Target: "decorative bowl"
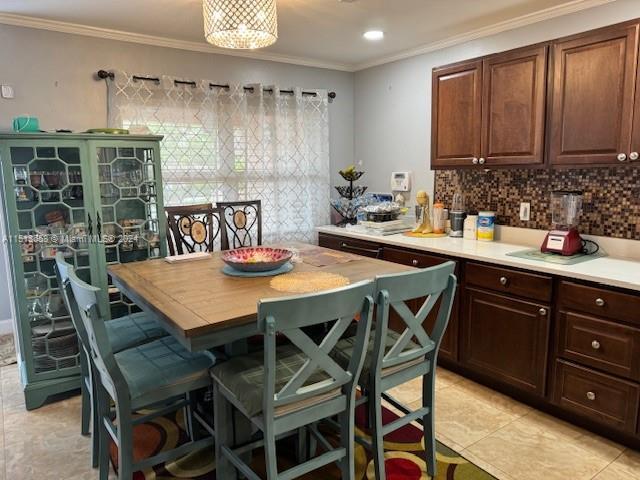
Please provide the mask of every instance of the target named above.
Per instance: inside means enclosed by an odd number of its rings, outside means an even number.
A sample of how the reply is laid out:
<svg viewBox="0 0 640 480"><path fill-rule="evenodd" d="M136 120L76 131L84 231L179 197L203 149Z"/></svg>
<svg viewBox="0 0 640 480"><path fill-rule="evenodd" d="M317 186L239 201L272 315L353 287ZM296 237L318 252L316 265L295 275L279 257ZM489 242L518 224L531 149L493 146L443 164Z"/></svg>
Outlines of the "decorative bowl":
<svg viewBox="0 0 640 480"><path fill-rule="evenodd" d="M292 258L293 254L290 250L278 248L262 247L247 247L223 252L221 258L228 265L237 270L249 272L263 272L277 269L283 265Z"/></svg>

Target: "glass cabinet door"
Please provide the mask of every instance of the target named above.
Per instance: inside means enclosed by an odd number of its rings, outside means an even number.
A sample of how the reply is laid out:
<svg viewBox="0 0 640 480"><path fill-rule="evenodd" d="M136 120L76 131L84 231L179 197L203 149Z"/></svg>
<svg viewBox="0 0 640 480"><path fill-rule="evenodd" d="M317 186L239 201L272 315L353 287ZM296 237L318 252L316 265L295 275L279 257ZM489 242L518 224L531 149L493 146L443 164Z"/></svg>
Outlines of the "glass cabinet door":
<svg viewBox="0 0 640 480"><path fill-rule="evenodd" d="M98 249L99 255L104 257L103 285L108 293L108 307L102 309L114 318L139 311L132 301L120 293L106 270L111 265L162 257L166 255L166 247L160 239L165 237L165 224L164 213L158 205L162 205L158 147L156 142L116 142L102 143L91 142L90 151L94 159L98 184L95 201L99 207L96 212L97 232L101 239Z"/></svg>
<svg viewBox="0 0 640 480"><path fill-rule="evenodd" d="M16 141L8 142L3 151L3 169L9 230L13 235L10 241L15 278L14 284L21 336L21 345L29 374L40 379L59 377L62 373L72 375L78 372L79 360L78 341L68 312L65 307L54 269L56 252L61 251L69 262L75 265L80 278L92 283L91 258L95 253L88 238L91 226L87 222L87 208L90 174L82 147L73 142L55 141L39 143Z"/></svg>

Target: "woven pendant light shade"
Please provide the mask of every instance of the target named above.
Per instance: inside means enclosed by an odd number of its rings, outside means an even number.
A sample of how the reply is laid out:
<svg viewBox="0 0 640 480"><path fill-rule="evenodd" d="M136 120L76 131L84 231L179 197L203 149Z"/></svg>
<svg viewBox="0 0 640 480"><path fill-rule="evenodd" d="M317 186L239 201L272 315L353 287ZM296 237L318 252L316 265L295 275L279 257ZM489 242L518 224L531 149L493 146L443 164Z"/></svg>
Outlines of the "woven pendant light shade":
<svg viewBox="0 0 640 480"><path fill-rule="evenodd" d="M219 47L235 49L254 49L266 47L274 43L277 39L277 21L276 0L203 0L204 27L206 40L210 43Z"/></svg>

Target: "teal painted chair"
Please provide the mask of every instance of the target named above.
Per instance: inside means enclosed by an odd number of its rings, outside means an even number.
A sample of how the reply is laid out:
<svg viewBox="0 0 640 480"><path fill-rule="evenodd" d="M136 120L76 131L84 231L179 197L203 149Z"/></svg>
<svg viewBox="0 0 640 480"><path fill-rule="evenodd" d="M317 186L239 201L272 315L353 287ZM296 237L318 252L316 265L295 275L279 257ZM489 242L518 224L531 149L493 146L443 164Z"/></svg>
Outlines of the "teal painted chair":
<svg viewBox="0 0 640 480"><path fill-rule="evenodd" d="M68 283L69 271L74 271L74 267L66 261L62 253L58 252L56 256L56 273L58 285L65 304L77 333L80 344L81 390L82 405L81 410L81 435L89 435L92 416L95 410L91 373L91 362L88 353L88 336L80 319L79 312L73 312L71 303L65 287ZM168 335L166 331L152 318L147 313L137 313L105 322L105 329L113 352L116 353ZM92 435L92 466L97 468L97 435Z"/></svg>
<svg viewBox="0 0 640 480"><path fill-rule="evenodd" d="M425 452L428 475L435 477L436 471L434 424L435 368L439 347L448 323L455 294L456 280L452 261L431 268L376 277L376 320L367 351L364 367L359 382L363 394L358 400L358 405L367 403L369 412L370 426L372 430L371 443L361 438L357 440L373 451L376 479L385 479L383 437L413 421L423 423ZM391 389L419 376L423 376L423 397L422 408L413 411L386 392ZM334 358L342 365L349 363L356 342L355 338L344 338L338 344ZM389 424L383 425L382 414L382 398L406 414ZM390 310L394 310L402 321L404 329L401 334L388 329ZM423 322L440 301L435 324L430 336L423 327ZM427 297L415 316L405 301Z"/></svg>
<svg viewBox="0 0 640 480"><path fill-rule="evenodd" d="M264 351L234 358L213 368L211 374L214 380L214 417L216 437L216 477L223 480L235 477L235 469L250 480L260 479L241 458L246 452L264 446L267 480L296 478L330 463L337 462L344 478L354 478L354 419L356 382L363 365L365 349L369 337L373 312L373 282L364 282L327 292L262 301L258 304L258 327L264 337ZM310 434L326 451L283 472L278 472L276 448L276 440L296 433L301 434L298 440ZM361 315L354 341L353 355L346 366L342 367L331 358L330 353L357 313ZM262 439L242 445L233 445L233 427L231 419L235 409L250 420L255 427L264 433ZM333 447L318 430L316 424L321 419L338 416L341 439L340 446ZM318 345L301 329L335 320L328 333ZM280 333L292 343L286 345L276 346L276 333Z"/></svg>
<svg viewBox="0 0 640 480"><path fill-rule="evenodd" d="M109 447L111 439L118 448L118 479L131 480L134 472L181 457L191 452L213 445L213 430L190 407L190 393L210 385L209 369L215 362L215 357L208 353L197 354L189 352L172 337L168 336L117 353L113 352L104 322L98 311L97 289L79 279L72 270L68 270L68 284L67 289L72 312L78 312L88 339L87 349L93 369L93 387L96 411L95 433L99 436L98 444L99 448L98 463L100 480L107 480L109 473ZM197 440L193 428L189 428L190 441L171 450L161 452L151 457L138 462L133 459L133 426L183 408L187 411L187 424L196 420L211 434ZM145 409L153 412L147 415L134 417L134 413ZM112 413L111 400L116 406Z"/></svg>

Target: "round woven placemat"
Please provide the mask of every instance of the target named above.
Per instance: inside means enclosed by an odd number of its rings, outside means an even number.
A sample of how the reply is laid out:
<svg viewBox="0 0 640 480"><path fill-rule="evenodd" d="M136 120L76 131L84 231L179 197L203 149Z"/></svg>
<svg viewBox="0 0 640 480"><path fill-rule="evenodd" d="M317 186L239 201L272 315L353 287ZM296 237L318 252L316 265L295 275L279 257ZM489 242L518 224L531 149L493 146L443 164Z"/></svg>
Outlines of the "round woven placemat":
<svg viewBox="0 0 640 480"><path fill-rule="evenodd" d="M348 285L350 283L348 278L337 274L325 272L293 272L275 277L270 281L270 287L278 291L290 293L309 293L333 289Z"/></svg>

